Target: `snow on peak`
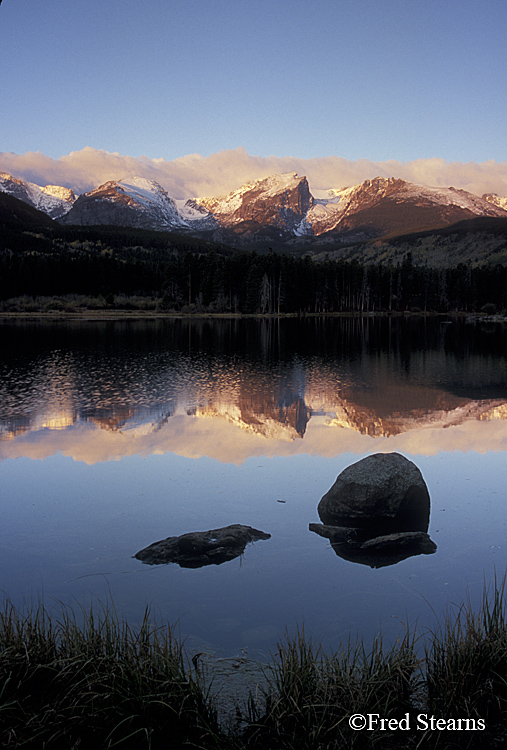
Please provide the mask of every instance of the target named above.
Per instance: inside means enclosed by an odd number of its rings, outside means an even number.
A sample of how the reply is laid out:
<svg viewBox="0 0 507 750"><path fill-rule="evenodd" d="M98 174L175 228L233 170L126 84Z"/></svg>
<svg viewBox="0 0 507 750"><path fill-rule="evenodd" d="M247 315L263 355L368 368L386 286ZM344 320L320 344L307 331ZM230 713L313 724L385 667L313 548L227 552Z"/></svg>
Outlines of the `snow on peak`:
<svg viewBox="0 0 507 750"><path fill-rule="evenodd" d="M166 191L156 181L141 177L136 176L131 178L125 178L118 181L117 184L123 191L137 197L142 200L150 201L159 198L160 196L164 196L170 199Z"/></svg>
<svg viewBox="0 0 507 750"><path fill-rule="evenodd" d="M507 197L502 197L494 193L493 194L483 194L482 198L493 205L494 205L507 211Z"/></svg>
<svg viewBox="0 0 507 750"><path fill-rule="evenodd" d="M73 204L77 198L77 197L72 189L59 186L51 185L47 185L41 188L43 192L50 196L63 200L71 204Z"/></svg>
<svg viewBox="0 0 507 750"><path fill-rule="evenodd" d="M146 214L153 214L154 225L158 228L169 228L174 227L185 228L189 226L180 214L175 202L161 185L153 180L137 176L109 181L91 191L87 196L113 203L123 203Z"/></svg>
<svg viewBox="0 0 507 750"><path fill-rule="evenodd" d="M51 186L42 187L33 183L15 178L9 174L1 172L0 175L0 190L9 194L42 211L54 219L60 218L70 211L76 199L76 197L73 191L64 187L49 185Z"/></svg>
<svg viewBox="0 0 507 750"><path fill-rule="evenodd" d="M212 211L216 215L224 216L232 214L240 209L247 194L252 193L262 194L263 198L269 198L287 190L293 190L306 177L299 177L297 173L288 173L286 174L277 174L246 183L239 188L224 196L197 199L197 203Z"/></svg>

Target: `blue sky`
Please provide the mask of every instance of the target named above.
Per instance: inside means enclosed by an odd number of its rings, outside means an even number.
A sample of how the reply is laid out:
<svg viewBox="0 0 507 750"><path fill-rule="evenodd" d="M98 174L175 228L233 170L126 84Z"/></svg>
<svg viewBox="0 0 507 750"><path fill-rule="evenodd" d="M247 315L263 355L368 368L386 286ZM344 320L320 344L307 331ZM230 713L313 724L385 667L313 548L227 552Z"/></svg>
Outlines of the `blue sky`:
<svg viewBox="0 0 507 750"><path fill-rule="evenodd" d="M0 60L3 113L0 129L0 151L40 151L54 158L88 146L112 152L172 160L192 153L209 154L242 146L251 154L308 158L335 155L349 159L398 160L438 157L451 161L507 160L507 100L505 74L507 67L507 3L503 0L335 0L310 3L299 0L195 0L188 2L121 0L5 0L0 7Z"/></svg>

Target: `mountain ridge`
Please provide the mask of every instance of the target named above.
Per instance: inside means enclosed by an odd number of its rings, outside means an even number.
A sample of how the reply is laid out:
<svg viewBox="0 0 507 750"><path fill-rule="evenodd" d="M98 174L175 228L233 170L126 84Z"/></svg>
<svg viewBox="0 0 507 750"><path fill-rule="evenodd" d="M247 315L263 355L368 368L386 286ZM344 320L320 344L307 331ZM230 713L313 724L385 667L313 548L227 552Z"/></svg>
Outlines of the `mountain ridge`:
<svg viewBox="0 0 507 750"><path fill-rule="evenodd" d="M461 189L424 186L393 177L378 177L350 187L312 193L306 177L291 173L273 175L247 183L225 195L182 200L174 200L157 181L139 177L111 180L78 197L67 189L56 186L39 187L0 172L0 190L9 193L49 215L63 225L114 225L186 233L229 244L233 247L253 247L268 243L295 249L310 245L316 249L334 243L365 242L398 234L440 229L464 220L480 217L507 217L507 199L490 193L480 197Z"/></svg>
<svg viewBox="0 0 507 750"><path fill-rule="evenodd" d="M182 218L174 201L160 185L154 181L139 177L128 179L107 181L93 190L78 197L70 211L60 219L63 224L93 225L102 224L109 224L159 230L178 228L188 228L187 222Z"/></svg>
<svg viewBox="0 0 507 750"><path fill-rule="evenodd" d="M63 217L72 207L76 200L76 196L73 190L64 187L52 185L40 186L34 183L18 179L9 174L4 172L0 172L0 191L19 199L36 209L45 212L51 219L57 219Z"/></svg>

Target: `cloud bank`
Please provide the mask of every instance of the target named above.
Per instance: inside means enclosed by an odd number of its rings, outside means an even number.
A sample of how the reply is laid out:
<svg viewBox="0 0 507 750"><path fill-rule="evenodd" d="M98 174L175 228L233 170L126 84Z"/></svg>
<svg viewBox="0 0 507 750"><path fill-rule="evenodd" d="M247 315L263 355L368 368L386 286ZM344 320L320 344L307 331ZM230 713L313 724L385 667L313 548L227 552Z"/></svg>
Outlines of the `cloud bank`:
<svg viewBox="0 0 507 750"><path fill-rule="evenodd" d="M296 172L307 177L312 191L351 186L376 176L400 178L423 185L460 188L478 195L491 192L507 197L507 162L447 162L441 158L421 159L405 163L394 160L382 162L363 160L351 161L337 156L309 159L293 157L264 157L252 156L243 148L222 151L205 157L195 153L170 161L161 158L133 157L87 147L56 159L37 152L19 154L0 152L0 170L40 185L53 184L73 188L77 194L88 191L107 181L137 176L156 180L175 199L223 195L247 182L277 173Z"/></svg>
<svg viewBox="0 0 507 750"><path fill-rule="evenodd" d="M22 457L41 459L60 453L88 464L120 459L125 456L138 455L143 456L172 453L189 458L209 457L222 463L240 465L253 456L273 458L278 456L315 455L332 458L348 453L363 455L373 452L399 452L416 456L433 456L439 453L474 452L483 454L489 452L505 452L507 448L507 421L500 419L485 421L472 419L459 425L424 427L389 437L373 437L348 428L327 426L322 418L311 419L304 440L267 439L261 435L239 429L224 418L190 418L177 414L158 430L140 434L129 430L110 431L89 423L79 423L64 429L44 429L22 434L0 442L0 461Z"/></svg>

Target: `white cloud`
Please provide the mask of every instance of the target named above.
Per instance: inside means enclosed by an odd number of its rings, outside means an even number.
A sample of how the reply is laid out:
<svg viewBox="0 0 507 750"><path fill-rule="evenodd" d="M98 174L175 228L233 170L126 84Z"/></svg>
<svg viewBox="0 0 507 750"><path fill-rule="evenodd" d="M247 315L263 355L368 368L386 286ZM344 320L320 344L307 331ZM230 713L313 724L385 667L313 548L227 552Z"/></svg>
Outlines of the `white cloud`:
<svg viewBox="0 0 507 750"><path fill-rule="evenodd" d="M507 197L507 162L488 161L483 163L447 162L440 158L422 159L404 163L396 161L374 162L367 160L350 161L337 156L309 159L293 157L261 157L249 155L244 148L223 151L204 157L198 154L192 154L171 161L127 156L86 147L54 160L39 152L28 152L24 154L0 153L0 170L41 185L54 184L71 187L79 194L107 181L137 175L156 180L175 198L222 195L248 182L275 173L296 172L307 177L312 190L347 187L377 176L394 177L425 185L461 188L479 195L489 191Z"/></svg>
<svg viewBox="0 0 507 750"><path fill-rule="evenodd" d="M371 437L351 428L330 426L317 418L310 421L303 440L289 440L281 438L270 438L239 428L224 418L189 418L183 415L175 415L159 430L142 433L126 430L109 431L91 423L81 423L62 429L47 429L18 434L13 439L0 441L0 461L21 457L43 459L59 452L89 464L119 459L131 455L145 456L172 452L190 458L208 457L223 463L234 463L240 465L253 456L273 457L300 454L325 456L331 458L347 453L364 454L375 452L399 452L415 456L432 456L438 453L469 453L505 452L507 448L507 422L501 419L483 420L472 419L458 425L415 428L391 437Z"/></svg>

